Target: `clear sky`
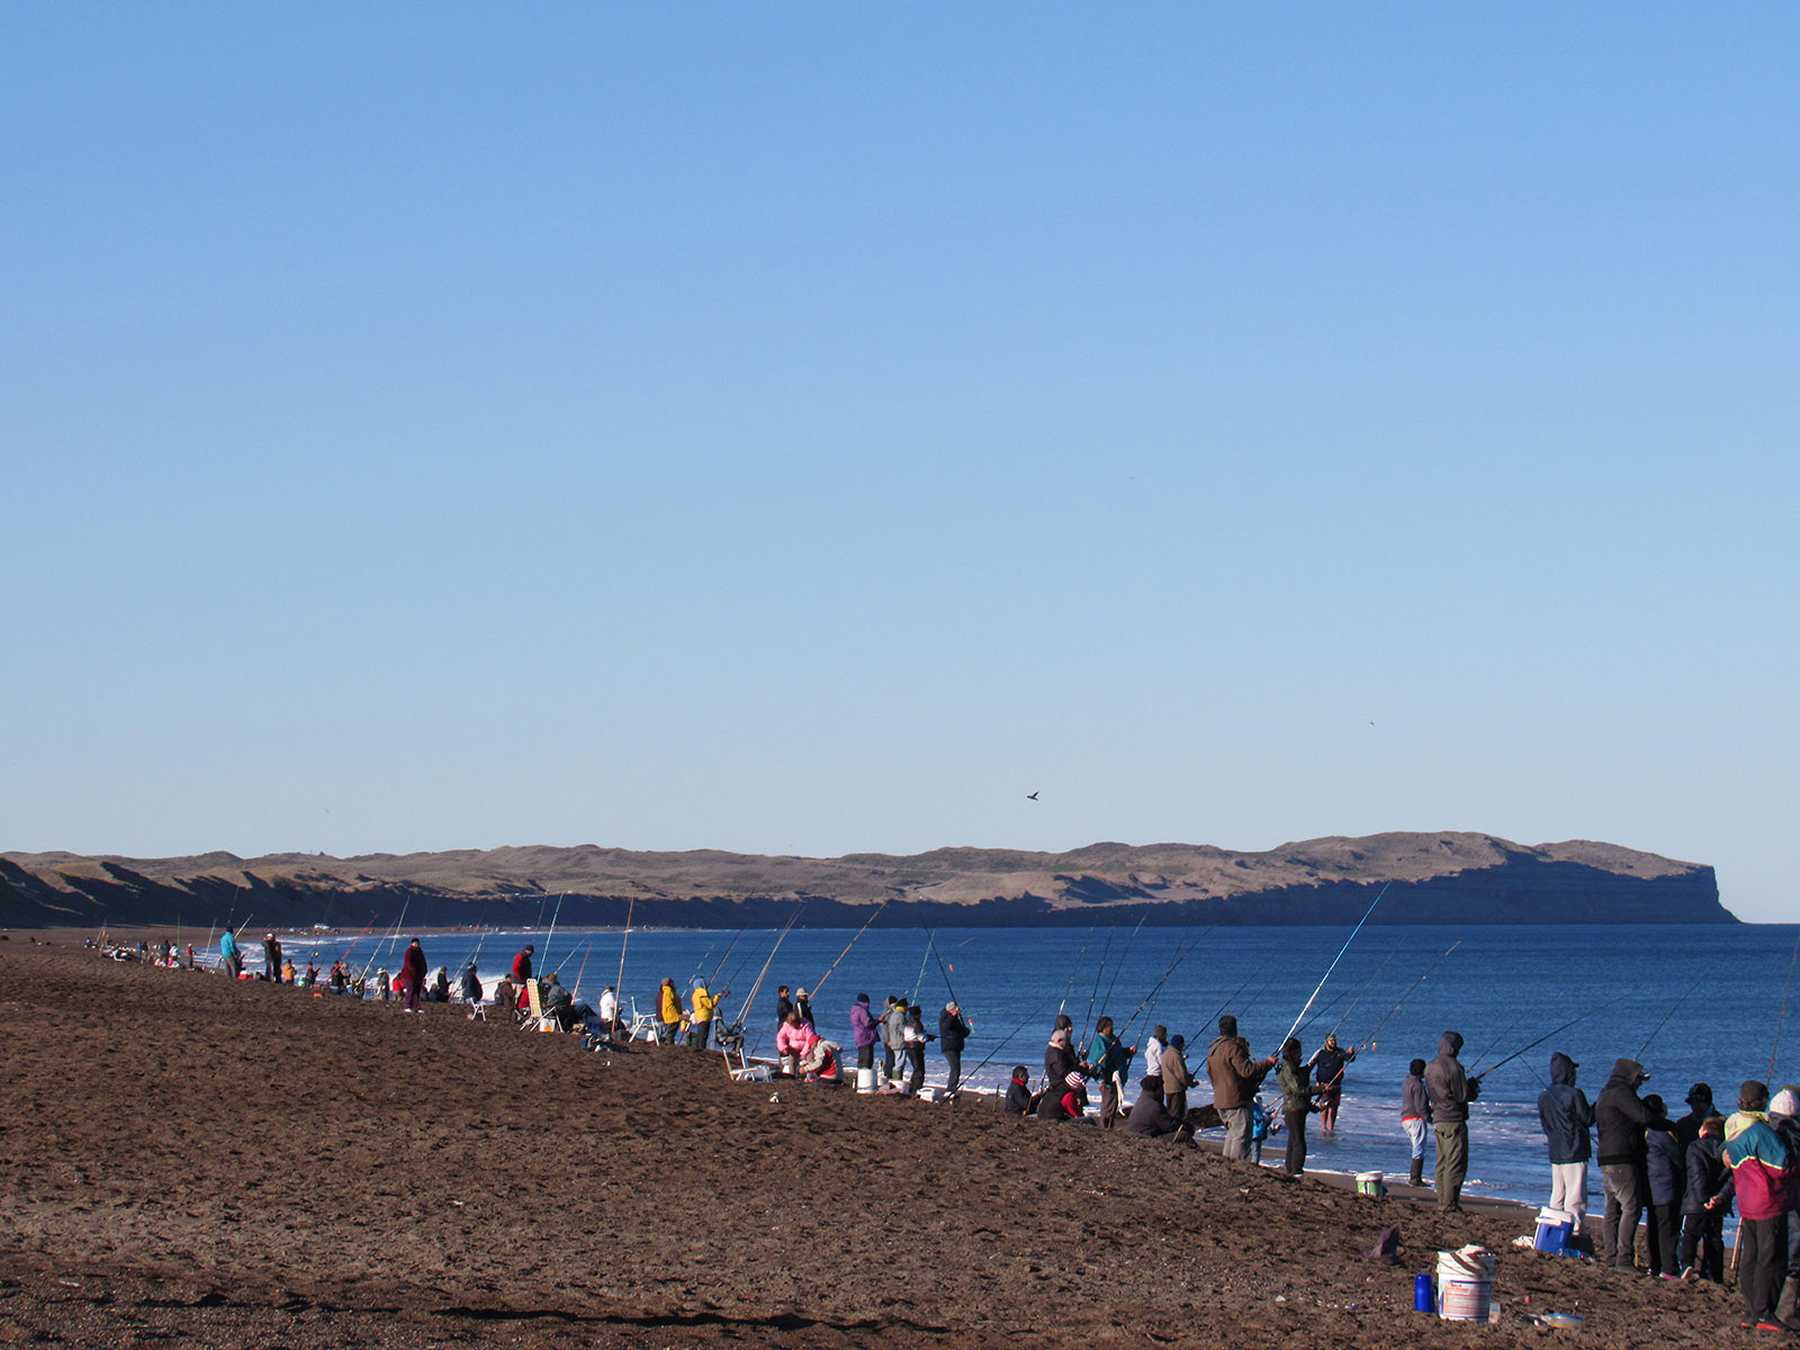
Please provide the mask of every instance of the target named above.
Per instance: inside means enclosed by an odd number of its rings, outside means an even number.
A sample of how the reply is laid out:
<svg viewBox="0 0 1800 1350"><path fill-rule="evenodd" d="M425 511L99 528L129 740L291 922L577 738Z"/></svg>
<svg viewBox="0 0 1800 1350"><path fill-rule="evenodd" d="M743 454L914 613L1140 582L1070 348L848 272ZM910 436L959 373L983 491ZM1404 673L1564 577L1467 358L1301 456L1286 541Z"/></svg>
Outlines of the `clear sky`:
<svg viewBox="0 0 1800 1350"><path fill-rule="evenodd" d="M0 22L0 454L3 458L0 847L137 853L408 850L534 842L817 853L1182 840L1255 848L1316 835L1466 827L1526 841L1601 838L1717 865L1725 902L1747 917L1793 919L1800 591L1800 189L1800 12L1788 5L1292 8L577 5L12 6Z"/></svg>

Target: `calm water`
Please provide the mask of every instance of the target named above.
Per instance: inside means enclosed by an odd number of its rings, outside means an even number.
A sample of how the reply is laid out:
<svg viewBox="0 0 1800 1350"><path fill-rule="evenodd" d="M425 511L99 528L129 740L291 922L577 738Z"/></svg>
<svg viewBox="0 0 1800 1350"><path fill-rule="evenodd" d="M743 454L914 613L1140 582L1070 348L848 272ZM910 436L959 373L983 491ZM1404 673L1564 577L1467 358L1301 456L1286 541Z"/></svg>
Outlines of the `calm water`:
<svg viewBox="0 0 1800 1350"><path fill-rule="evenodd" d="M1338 1135L1327 1140L1313 1126L1310 1166L1405 1173L1408 1155L1397 1121L1400 1084L1411 1057L1432 1058L1441 1030L1454 1027L1467 1038L1462 1061L1473 1072L1581 1014L1586 1018L1491 1076L1473 1112L1469 1190L1541 1203L1547 1196L1547 1168L1535 1105L1552 1050L1565 1050L1582 1065L1579 1081L1593 1099L1617 1057L1641 1057L1675 1115L1691 1082L1708 1081L1722 1104L1731 1105L1741 1079L1766 1076L1797 931L1793 926L1611 926L1401 927L1365 929L1322 991L1301 1037L1309 1053L1334 1026L1345 1043L1375 1042L1349 1067ZM848 1008L857 993L916 995L935 1010L952 987L977 1031L964 1055L965 1071L994 1053L974 1081L1000 1085L1015 1062L1038 1070L1052 1019L1063 999L1079 1030L1104 1011L1123 1022L1187 944L1191 950L1127 1040L1140 1043L1146 1021L1186 1036L1197 1073L1220 1006L1228 1002L1257 1056L1272 1052L1347 936L1346 928L1165 929L1073 931L1029 929L937 930L941 970L920 930L877 927L858 940L814 1004L820 1031L849 1046ZM724 962L725 1010L735 1019L778 933L734 933L641 930L631 934L624 985L627 1002L649 1011L662 977L681 985ZM479 968L490 984L525 940L537 941L540 972L559 966L589 1001L617 976L621 936L612 931L557 931L547 945L540 934L438 935L423 940L429 963L456 971L480 941ZM751 1045L772 1046L775 984L814 988L853 935L849 930L795 928L788 936L748 1017ZM1800 1080L1800 1030L1783 1039L1774 1081ZM317 943L322 970L345 949L341 936ZM363 938L351 952L353 970L370 957L376 940ZM942 1061L928 1057L928 1081L941 1081ZM312 945L295 939L286 948L298 959ZM380 964L396 969L399 951L388 947ZM246 943L247 963L260 963L260 947Z"/></svg>

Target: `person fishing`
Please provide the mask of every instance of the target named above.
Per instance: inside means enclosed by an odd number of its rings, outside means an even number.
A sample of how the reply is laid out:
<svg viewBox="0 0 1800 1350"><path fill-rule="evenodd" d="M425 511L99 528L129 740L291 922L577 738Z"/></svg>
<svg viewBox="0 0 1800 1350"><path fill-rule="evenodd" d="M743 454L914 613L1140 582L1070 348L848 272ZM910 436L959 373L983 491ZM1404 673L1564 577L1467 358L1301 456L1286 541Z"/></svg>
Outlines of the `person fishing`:
<svg viewBox="0 0 1800 1350"><path fill-rule="evenodd" d="M533 970L533 958L535 954L535 944L528 943L515 955L511 969L511 975L514 986L522 988L526 982L532 978Z"/></svg>
<svg viewBox="0 0 1800 1350"><path fill-rule="evenodd" d="M1731 1173L1733 1194L1739 1208L1738 1275L1744 1310L1741 1328L1773 1333L1790 1330L1779 1322L1777 1305L1787 1263L1785 1227L1795 1173L1795 1159L1769 1120L1769 1088L1759 1080L1747 1080L1740 1086L1737 1111L1724 1123L1724 1156Z"/></svg>
<svg viewBox="0 0 1800 1350"><path fill-rule="evenodd" d="M1147 1074L1160 1077L1162 1054L1168 1043L1168 1032L1165 1025L1157 1024L1152 1029L1144 1044L1145 1067Z"/></svg>
<svg viewBox="0 0 1800 1350"><path fill-rule="evenodd" d="M1790 1188L1787 1220L1787 1258L1785 1276L1777 1302L1777 1320L1786 1325L1796 1325L1797 1299L1800 1295L1800 1213L1796 1213L1796 1189L1800 1189L1800 1085L1785 1085L1771 1097L1769 1109L1769 1122L1787 1148L1790 1160L1795 1170L1794 1186Z"/></svg>
<svg viewBox="0 0 1800 1350"><path fill-rule="evenodd" d="M556 972L552 971L540 980L540 1006L546 1019L554 1023L561 1032L570 1032L579 1019L570 990L562 984Z"/></svg>
<svg viewBox="0 0 1800 1350"><path fill-rule="evenodd" d="M219 939L219 949L223 967L229 978L236 982L242 971L242 960L235 934L228 925Z"/></svg>
<svg viewBox="0 0 1800 1350"><path fill-rule="evenodd" d="M1218 1019L1219 1033L1208 1050L1207 1068L1214 1096L1213 1104L1225 1124L1226 1134L1223 1156L1234 1161L1248 1161L1252 1102L1261 1083L1277 1062L1274 1056L1258 1061L1251 1060L1248 1041L1238 1035L1238 1024L1235 1015L1225 1014Z"/></svg>
<svg viewBox="0 0 1800 1350"><path fill-rule="evenodd" d="M1170 1114L1163 1101L1160 1082L1152 1076L1146 1076L1140 1083L1140 1094L1126 1115L1124 1131L1129 1134L1151 1137L1173 1136L1181 1126L1182 1120Z"/></svg>
<svg viewBox="0 0 1800 1350"><path fill-rule="evenodd" d="M941 1053L947 1063L946 1094L953 1096L959 1091L961 1076L961 1057L968 1038L974 1028L964 1017L956 1001L951 999L940 1013L938 1039Z"/></svg>
<svg viewBox="0 0 1800 1350"><path fill-rule="evenodd" d="M404 952L399 977L405 1003L404 1011L408 1013L418 1013L427 970L426 960L419 938L413 938Z"/></svg>
<svg viewBox="0 0 1800 1350"><path fill-rule="evenodd" d="M461 1000L469 1007L468 1020L486 1020L482 1003L485 991L479 978L475 960L471 959L464 967L459 980L459 989Z"/></svg>
<svg viewBox="0 0 1800 1350"><path fill-rule="evenodd" d="M1422 1188L1425 1145L1431 1121L1430 1103L1424 1077L1427 1066L1426 1061L1416 1057L1410 1063L1407 1077L1403 1080L1400 1117L1401 1126L1409 1141L1411 1158L1410 1162L1409 1185Z"/></svg>
<svg viewBox="0 0 1800 1350"><path fill-rule="evenodd" d="M793 1011L795 1006L794 1002L790 996L790 987L784 983L777 987L776 993L775 1012L778 1027L786 1024L789 1012Z"/></svg>
<svg viewBox="0 0 1800 1350"><path fill-rule="evenodd" d="M1071 1045L1073 1031L1070 1027L1058 1025L1053 1031L1047 1045L1044 1060L1046 1086L1038 1104L1038 1118L1044 1121L1059 1121L1069 1118L1061 1105L1066 1081L1070 1073L1078 1073L1078 1063Z"/></svg>
<svg viewBox="0 0 1800 1350"><path fill-rule="evenodd" d="M691 995L691 1010L689 1022L688 1044L691 1049L704 1050L707 1046L718 1001L702 981L696 983Z"/></svg>
<svg viewBox="0 0 1800 1350"><path fill-rule="evenodd" d="M1022 1117L1028 1114L1031 1108L1032 1096L1029 1086L1029 1069L1023 1065L1017 1065L1012 1069L1008 1086L1003 1105L1004 1112L1009 1115Z"/></svg>
<svg viewBox="0 0 1800 1350"><path fill-rule="evenodd" d="M1595 1117L1594 1109L1576 1083L1578 1064L1560 1050L1550 1056L1550 1085L1538 1098L1540 1125L1546 1139L1552 1180L1549 1208L1571 1216L1571 1234L1579 1234L1585 1221L1588 1165L1591 1154L1591 1130Z"/></svg>
<svg viewBox="0 0 1800 1350"><path fill-rule="evenodd" d="M905 1050L905 1037L904 1032L907 1010L906 1000L894 996L889 996L886 1009L881 1019L884 1066L884 1082L890 1086L900 1082L899 1061Z"/></svg>
<svg viewBox="0 0 1800 1350"><path fill-rule="evenodd" d="M603 989L598 1001L597 1014L599 1022L606 1028L608 1037L616 1036L618 1021L618 1001L616 989L611 985L607 985Z"/></svg>
<svg viewBox="0 0 1800 1350"><path fill-rule="evenodd" d="M1110 1130L1121 1113L1120 1102L1120 1083L1135 1054L1136 1046L1125 1047L1114 1031L1112 1016L1102 1015L1095 1024L1095 1033L1088 1057L1093 1076L1101 1083L1101 1128Z"/></svg>
<svg viewBox="0 0 1800 1350"><path fill-rule="evenodd" d="M672 978L664 978L659 990L658 1044L667 1046L676 1044L678 1030L684 1015L680 997Z"/></svg>
<svg viewBox="0 0 1800 1350"><path fill-rule="evenodd" d="M1460 1194L1467 1172L1469 1151L1468 1106L1479 1097L1480 1079L1467 1076L1458 1056L1465 1041L1458 1031L1448 1030L1441 1035L1438 1054L1424 1074L1436 1145L1435 1181L1440 1211L1461 1213Z"/></svg>
<svg viewBox="0 0 1800 1350"><path fill-rule="evenodd" d="M449 999L449 985L447 967L439 966L433 976L430 985L430 997L433 1002L447 1003ZM315 973L309 965L308 977L309 984Z"/></svg>
<svg viewBox="0 0 1800 1350"><path fill-rule="evenodd" d="M903 1028L904 1048L911 1070L907 1085L907 1094L917 1096L924 1085L926 1045L936 1037L926 1031L923 1022L921 1006L914 1004L908 1008ZM798 998L795 1009L798 1014Z"/></svg>
<svg viewBox="0 0 1800 1350"><path fill-rule="evenodd" d="M850 1011L850 1020L852 1031L852 1041L857 1053L857 1065L859 1072L873 1070L875 1045L880 1038L880 1031L871 1010L870 996L866 993L858 993Z"/></svg>
<svg viewBox="0 0 1800 1350"><path fill-rule="evenodd" d="M1277 1080L1283 1095L1283 1118L1287 1136L1283 1173L1292 1180L1303 1176L1307 1152L1307 1124L1309 1115L1320 1109L1317 1103L1332 1089L1327 1085L1316 1082L1311 1067L1301 1061L1302 1046L1297 1037L1290 1037L1283 1044L1277 1071Z"/></svg>
<svg viewBox="0 0 1800 1350"><path fill-rule="evenodd" d="M1725 1118L1715 1113L1703 1120L1693 1143L1686 1150L1679 1261L1684 1278L1700 1278L1718 1284L1724 1284L1724 1223L1731 1211L1734 1194L1731 1171L1723 1155Z"/></svg>
<svg viewBox="0 0 1800 1350"><path fill-rule="evenodd" d="M1329 1033L1321 1047L1314 1054L1309 1063L1316 1084L1325 1090L1318 1098L1318 1112L1321 1116L1321 1130L1327 1134L1334 1134L1342 1098L1342 1086L1346 1066L1355 1060L1357 1052L1354 1047L1341 1047L1335 1033Z"/></svg>
<svg viewBox="0 0 1800 1350"><path fill-rule="evenodd" d="M272 932L266 934L263 945L266 978L279 983L282 979L282 948L280 943Z"/></svg>
<svg viewBox="0 0 1800 1350"><path fill-rule="evenodd" d="M1187 1113L1187 1092L1195 1082L1185 1054L1185 1039L1180 1033L1171 1037L1161 1053L1155 1070L1167 1113L1179 1122L1185 1121Z"/></svg>
<svg viewBox="0 0 1800 1350"><path fill-rule="evenodd" d="M816 1023L811 1006L808 991L804 988L800 988L795 993L793 1005L803 1021L816 1030Z"/></svg>
<svg viewBox="0 0 1800 1350"><path fill-rule="evenodd" d="M1635 1237L1647 1200L1644 1174L1647 1154L1645 1132L1653 1118L1636 1091L1649 1077L1638 1061L1621 1057L1616 1063L1594 1107L1598 1138L1598 1160L1602 1173L1605 1198L1604 1220L1605 1248L1601 1258L1620 1269L1636 1269Z"/></svg>

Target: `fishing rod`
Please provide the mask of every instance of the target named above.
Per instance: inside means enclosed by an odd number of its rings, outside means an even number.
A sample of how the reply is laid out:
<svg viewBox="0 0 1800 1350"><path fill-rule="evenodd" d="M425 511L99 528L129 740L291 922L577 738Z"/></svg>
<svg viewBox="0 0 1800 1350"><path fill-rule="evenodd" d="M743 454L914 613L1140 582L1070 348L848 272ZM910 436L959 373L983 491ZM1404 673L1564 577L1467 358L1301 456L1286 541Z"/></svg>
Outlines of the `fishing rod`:
<svg viewBox="0 0 1800 1350"><path fill-rule="evenodd" d="M1775 1073L1779 1050L1790 1006L1790 998L1794 982L1796 965L1800 963L1800 933L1797 933L1794 949L1790 961L1782 1003L1772 1044L1769 1066L1765 1081L1773 1082Z"/></svg>
<svg viewBox="0 0 1800 1350"><path fill-rule="evenodd" d="M1090 993L1090 1000L1084 1015L1081 1041L1085 1043L1091 1031L1093 1008L1098 995L1099 986L1110 951L1114 934L1110 928L1097 969L1093 988Z"/></svg>
<svg viewBox="0 0 1800 1350"><path fill-rule="evenodd" d="M1215 1025L1224 1014L1233 1001L1246 989L1255 977L1256 972L1252 971L1232 994L1228 995L1227 999L1223 1001L1208 1023L1209 1027Z"/></svg>
<svg viewBox="0 0 1800 1350"><path fill-rule="evenodd" d="M562 905L567 893L565 890L558 898L558 903L554 912L550 928L544 940L544 949L539 958L540 964L547 964L547 958L549 947L549 942L554 936Z"/></svg>
<svg viewBox="0 0 1800 1350"><path fill-rule="evenodd" d="M727 960L743 935L745 930L740 929L733 936L712 972L711 976L707 982L709 989L717 983Z"/></svg>
<svg viewBox="0 0 1800 1350"><path fill-rule="evenodd" d="M787 924L782 930L758 974L736 1020L739 1025L744 1023L779 949L796 923L804 906L803 904L790 918Z"/></svg>
<svg viewBox="0 0 1800 1350"><path fill-rule="evenodd" d="M1380 977L1399 955L1399 949L1395 948L1358 991L1355 998L1328 1031L1327 1038L1336 1035Z"/></svg>
<svg viewBox="0 0 1800 1350"><path fill-rule="evenodd" d="M1282 1039L1283 1044L1292 1037L1338 964L1391 886L1391 882L1384 885L1356 925L1309 998L1287 1034Z"/></svg>
<svg viewBox="0 0 1800 1350"><path fill-rule="evenodd" d="M591 938L586 946L582 962L579 968L574 987L571 993L571 1005L578 998L583 978L584 979L589 957L591 957L593 943Z"/></svg>
<svg viewBox="0 0 1800 1350"><path fill-rule="evenodd" d="M1122 1040L1127 1032L1137 1023L1139 1017L1146 1013L1175 971L1182 963L1197 941L1178 945L1176 955L1174 959L1140 1002L1125 1023L1125 1029L1119 1033Z"/></svg>
<svg viewBox="0 0 1800 1350"><path fill-rule="evenodd" d="M378 942L368 962L365 966L359 979L366 979L370 970L380 958L384 943ZM405 903L393 931L392 940L396 940L404 921L405 916L410 905L410 896Z"/></svg>
<svg viewBox="0 0 1800 1350"><path fill-rule="evenodd" d="M809 997L815 999L838 966L888 904L892 897L883 899L860 928L856 932L811 990Z"/></svg>
<svg viewBox="0 0 1800 1350"><path fill-rule="evenodd" d="M1106 997L1102 1004L1102 1013L1110 1004L1117 986L1118 979L1125 962L1125 955L1122 955L1120 963L1116 966L1112 982L1109 986ZM1149 912L1147 908L1145 912L1140 918L1127 943L1127 954L1148 917Z"/></svg>
<svg viewBox="0 0 1800 1350"><path fill-rule="evenodd" d="M1623 997L1590 1009L1549 1032L1537 1038L1506 1057L1469 1077L1476 1080L1481 1080L1544 1042L1601 1011L1609 1009L1622 1002Z"/></svg>
<svg viewBox="0 0 1800 1350"><path fill-rule="evenodd" d="M920 968L908 1001L909 1006L917 1006L917 1002L924 976L930 957L930 947L929 942L922 954Z"/></svg>
<svg viewBox="0 0 1800 1350"><path fill-rule="evenodd" d="M1296 1031L1296 1035L1303 1036L1308 1029L1314 1026L1345 1003L1352 993L1351 989L1344 989L1314 1012L1305 1021Z"/></svg>
<svg viewBox="0 0 1800 1350"><path fill-rule="evenodd" d="M935 957L946 982L946 986L952 1003L957 1003L960 1009L960 1003L955 993L953 985L950 979L949 971L937 950L932 930L927 928L928 951Z"/></svg>
<svg viewBox="0 0 1800 1350"><path fill-rule="evenodd" d="M1651 1043L1671 1018L1673 1014L1690 995L1698 990L1704 981L1704 977L1690 986L1670 1007L1640 1047L1634 1058L1641 1063L1648 1048ZM1773 1069L1771 1069L1771 1079L1773 1075Z"/></svg>
<svg viewBox="0 0 1800 1350"><path fill-rule="evenodd" d="M1375 1039L1399 1010L1410 998L1413 993L1435 973L1438 967L1456 950L1463 944L1463 940L1459 939L1443 952L1413 983L1380 1020L1357 1049L1372 1048L1375 1044Z"/></svg>
<svg viewBox="0 0 1800 1350"><path fill-rule="evenodd" d="M1041 1013L1034 1009L1005 1037L997 1043L985 1058L972 1070L964 1076L964 1081L972 1081L979 1072L984 1068L1014 1039L1020 1034L1031 1021L1041 1017Z"/></svg>
<svg viewBox="0 0 1800 1350"><path fill-rule="evenodd" d="M616 1031L617 1011L623 998L623 977L625 962L631 931L631 922L635 905L635 896L628 901L627 922L623 933L615 994L614 1031ZM635 1010L635 999L632 1006Z"/></svg>
<svg viewBox="0 0 1800 1350"><path fill-rule="evenodd" d="M1076 961L1071 967L1069 976L1065 984L1065 992L1057 1010L1057 1016L1061 1017L1065 1011L1069 997L1073 989L1075 977L1084 962L1085 955L1097 930L1091 927L1077 956Z"/></svg>

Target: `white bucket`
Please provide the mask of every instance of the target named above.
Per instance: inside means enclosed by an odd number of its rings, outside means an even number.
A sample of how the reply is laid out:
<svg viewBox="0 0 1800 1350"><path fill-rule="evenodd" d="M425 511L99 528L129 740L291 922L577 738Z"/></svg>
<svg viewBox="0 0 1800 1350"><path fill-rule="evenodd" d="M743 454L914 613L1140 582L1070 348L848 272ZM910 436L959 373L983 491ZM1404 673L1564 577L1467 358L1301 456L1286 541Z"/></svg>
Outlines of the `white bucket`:
<svg viewBox="0 0 1800 1350"><path fill-rule="evenodd" d="M1479 1248L1469 1248L1456 1252L1440 1251L1437 1280L1437 1308L1439 1318L1446 1320L1485 1322L1490 1321L1496 1260L1493 1255Z"/></svg>
<svg viewBox="0 0 1800 1350"><path fill-rule="evenodd" d="M856 1089L859 1094L872 1094L877 1092L876 1071L873 1067L857 1069Z"/></svg>
<svg viewBox="0 0 1800 1350"><path fill-rule="evenodd" d="M1380 1198L1386 1196L1386 1190L1383 1173L1378 1170L1355 1174L1355 1188L1358 1195Z"/></svg>

